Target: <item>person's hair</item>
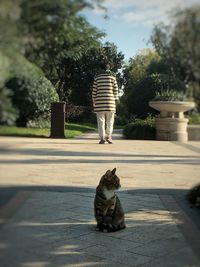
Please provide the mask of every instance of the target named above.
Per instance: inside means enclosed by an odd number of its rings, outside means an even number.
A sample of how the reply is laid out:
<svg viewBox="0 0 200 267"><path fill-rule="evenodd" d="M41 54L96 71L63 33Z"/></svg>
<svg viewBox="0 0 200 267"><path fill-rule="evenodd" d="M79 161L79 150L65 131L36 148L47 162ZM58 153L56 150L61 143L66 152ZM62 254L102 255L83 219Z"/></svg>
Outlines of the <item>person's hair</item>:
<svg viewBox="0 0 200 267"><path fill-rule="evenodd" d="M103 71L110 70L110 63L106 62L102 62L100 65L100 66Z"/></svg>

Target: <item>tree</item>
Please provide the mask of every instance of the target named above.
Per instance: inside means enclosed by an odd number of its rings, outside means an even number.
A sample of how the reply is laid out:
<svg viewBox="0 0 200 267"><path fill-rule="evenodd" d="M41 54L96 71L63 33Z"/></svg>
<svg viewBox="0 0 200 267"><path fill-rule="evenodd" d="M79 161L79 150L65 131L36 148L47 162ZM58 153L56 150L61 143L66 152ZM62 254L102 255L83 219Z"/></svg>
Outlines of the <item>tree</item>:
<svg viewBox="0 0 200 267"><path fill-rule="evenodd" d="M145 118L150 114L157 114L157 112L150 107L149 106L149 101L153 99L156 94L156 92L159 92L170 89L174 89L178 91L185 91L186 87L185 89L184 83L177 79L169 75L165 74L152 74L142 78L136 85L134 89L127 94L126 98L126 102L128 110L128 112L134 116L144 119Z"/></svg>
<svg viewBox="0 0 200 267"><path fill-rule="evenodd" d="M6 86L12 93L11 98L13 105L18 112L18 117L16 121L17 126L26 126L28 121L36 119L41 116L47 115L50 111L51 102L58 101L58 96L55 89L49 80L45 78L41 69L29 62L20 55L16 56L14 61L16 65L9 80L6 82Z"/></svg>
<svg viewBox="0 0 200 267"><path fill-rule="evenodd" d="M128 64L125 65L123 72L123 76L124 92L127 93L132 90L136 84L148 74L152 74L150 72L151 64L155 64L160 62L161 59L159 55L154 51L150 49L143 49L138 52L133 58L130 58Z"/></svg>
<svg viewBox="0 0 200 267"><path fill-rule="evenodd" d="M0 3L0 29L1 27L0 36L0 51L2 52L6 51L10 53L20 53L22 49L22 45L21 30L19 26L20 10L20 4L21 0L1 0Z"/></svg>
<svg viewBox="0 0 200 267"><path fill-rule="evenodd" d="M37 67L26 59L23 54L23 40L25 37L22 25L20 22L21 9L20 8L21 0L2 0L0 3L0 26L5 30L0 32L0 111L0 123L13 124L17 121L18 126L25 126L28 120L37 118L39 116L49 111L50 107L50 102L58 99L58 97L54 87L44 76L42 70Z"/></svg>
<svg viewBox="0 0 200 267"><path fill-rule="evenodd" d="M84 0L58 0L54 1L50 0L38 0L32 1L22 0L22 11L21 22L25 25L26 39L26 56L33 62L41 67L49 80L56 86L60 100L66 100L65 98L67 94L65 91L66 86L65 81L71 78L73 67L76 63L87 50L93 47L100 46L100 39L105 35L96 28L91 26L80 14L80 12L83 8L92 6L92 1L89 2ZM102 1L96 1L98 4Z"/></svg>
<svg viewBox="0 0 200 267"><path fill-rule="evenodd" d="M66 88L65 92L67 92L67 88L71 88L71 94L67 96L69 97L68 100L75 104L80 105L86 106L91 105L91 89L93 81L95 76L102 71L102 65L106 62L110 63L111 69L118 81L119 87L120 87L122 83L122 79L121 74L119 71L122 67L124 56L121 52L118 52L116 45L112 43L107 43L99 47L95 47L87 51L80 59L81 60L76 61L74 65L72 65L72 73L70 78L65 80Z"/></svg>
<svg viewBox="0 0 200 267"><path fill-rule="evenodd" d="M173 16L175 22L172 26L160 25L155 26L151 38L151 40L157 52L163 59L168 64L171 74L172 75L177 77L185 83L188 88L192 87L193 95L194 98L199 101L200 106L200 60L199 62L200 54L200 6L195 6L181 11L176 11Z"/></svg>
<svg viewBox="0 0 200 267"><path fill-rule="evenodd" d="M122 121L126 122L133 117L143 117L147 116L148 109L146 106L148 101L151 100L147 96L152 97L152 89L148 88L148 79L147 77L153 73L159 73L165 72L165 65L162 61L160 56L154 51L150 49L146 49L144 50L140 50L134 57L129 60L128 64L125 65L123 72L123 77L124 93L121 99L118 111L119 111L119 115ZM145 79L147 79L145 87L141 87ZM143 106L144 108L144 112L142 112Z"/></svg>
<svg viewBox="0 0 200 267"><path fill-rule="evenodd" d="M155 114L155 111L151 108L150 108L148 103L155 95L156 91L166 90L170 89L181 90L185 91L185 86L181 81L170 74L168 67L165 63L163 59L159 56L157 52L149 49L139 52L134 58L130 59L129 64L125 66L124 73L124 94L121 100L120 107L120 116L123 117L126 113L127 119L131 120L133 117L146 118L149 113Z"/></svg>
<svg viewBox="0 0 200 267"><path fill-rule="evenodd" d="M13 105L11 101L11 96L12 94L10 90L4 87L0 87L0 124L4 124L11 125L15 124L15 122L18 116L18 113L16 109Z"/></svg>

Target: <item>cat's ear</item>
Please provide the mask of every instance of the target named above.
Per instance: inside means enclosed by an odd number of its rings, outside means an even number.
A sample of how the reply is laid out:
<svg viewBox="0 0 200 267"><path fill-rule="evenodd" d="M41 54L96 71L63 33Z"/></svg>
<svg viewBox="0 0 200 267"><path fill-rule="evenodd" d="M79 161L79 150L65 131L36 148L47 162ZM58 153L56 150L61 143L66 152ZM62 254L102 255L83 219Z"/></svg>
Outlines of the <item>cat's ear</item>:
<svg viewBox="0 0 200 267"><path fill-rule="evenodd" d="M109 170L107 170L105 174L107 177L111 175L112 172Z"/></svg>
<svg viewBox="0 0 200 267"><path fill-rule="evenodd" d="M115 168L110 172L114 175L116 172L116 168Z"/></svg>

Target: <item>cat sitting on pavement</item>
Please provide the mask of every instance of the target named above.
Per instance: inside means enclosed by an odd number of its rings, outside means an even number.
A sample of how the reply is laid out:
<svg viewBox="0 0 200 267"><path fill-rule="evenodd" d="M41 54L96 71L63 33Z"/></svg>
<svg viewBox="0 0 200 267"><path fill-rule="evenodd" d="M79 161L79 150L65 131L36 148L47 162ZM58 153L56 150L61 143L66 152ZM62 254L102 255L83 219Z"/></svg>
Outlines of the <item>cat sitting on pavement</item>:
<svg viewBox="0 0 200 267"><path fill-rule="evenodd" d="M115 192L121 187L119 178L116 174L116 169L115 167L112 171L108 170L101 178L99 184L96 189L96 193L94 203L95 219L96 217L97 225L96 230L107 232L114 232L126 228L125 224L124 213L122 206L118 197Z"/></svg>
<svg viewBox="0 0 200 267"><path fill-rule="evenodd" d="M192 204L198 208L200 208L200 184L198 184L192 188L187 195L187 197L191 204Z"/></svg>

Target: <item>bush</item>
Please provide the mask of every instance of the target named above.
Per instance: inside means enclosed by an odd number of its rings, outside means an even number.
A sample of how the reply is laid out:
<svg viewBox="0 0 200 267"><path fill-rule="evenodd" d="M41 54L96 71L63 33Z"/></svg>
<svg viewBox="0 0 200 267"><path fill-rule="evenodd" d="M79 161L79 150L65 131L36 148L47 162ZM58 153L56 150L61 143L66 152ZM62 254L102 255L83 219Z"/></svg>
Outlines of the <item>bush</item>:
<svg viewBox="0 0 200 267"><path fill-rule="evenodd" d="M4 88L0 87L0 124L14 125L16 120L18 116L18 112L16 108L13 107L10 97L11 96L11 92L6 88Z"/></svg>
<svg viewBox="0 0 200 267"><path fill-rule="evenodd" d="M40 129L49 128L51 127L51 121L50 114L45 114L45 116L40 116L39 118L32 120L30 120L28 121L26 126L29 128L36 128Z"/></svg>
<svg viewBox="0 0 200 267"><path fill-rule="evenodd" d="M123 126L129 123L129 120L125 117L127 116L122 116L116 115L115 118L115 124L119 126Z"/></svg>
<svg viewBox="0 0 200 267"><path fill-rule="evenodd" d="M16 119L18 115L18 112L16 108L14 108L10 98L12 94L12 92L8 89L5 86L6 81L10 78L10 61L7 55L4 54L3 51L0 51L0 124L6 124L11 125L15 124Z"/></svg>
<svg viewBox="0 0 200 267"><path fill-rule="evenodd" d="M200 113L195 113L187 116L189 120L189 124L200 124Z"/></svg>
<svg viewBox="0 0 200 267"><path fill-rule="evenodd" d="M161 92L156 92L156 94L154 98L151 100L156 101L186 101L188 99L186 94L183 93L173 89L169 89L167 90L161 90Z"/></svg>
<svg viewBox="0 0 200 267"><path fill-rule="evenodd" d="M154 118L153 118L149 116L149 117L144 120L139 119L135 119L135 121L126 125L123 131L123 134L126 139L146 140L155 140L155 122Z"/></svg>
<svg viewBox="0 0 200 267"><path fill-rule="evenodd" d="M42 71L34 65L30 63L25 60L21 59L23 61L17 62L18 66L14 69L12 78L10 78L6 84L6 87L12 91L11 99L14 106L19 112L19 116L16 122L17 126L26 126L28 121L36 119L44 115L50 111L50 103L58 100L58 96L55 89L51 83L44 76Z"/></svg>
<svg viewBox="0 0 200 267"><path fill-rule="evenodd" d="M133 121L134 117L132 116L131 115L128 111L127 106L125 94L124 96L123 94L120 98L120 99L117 103L116 111L117 110L115 117L115 121L116 125L121 125L123 126L127 124L132 121Z"/></svg>
<svg viewBox="0 0 200 267"><path fill-rule="evenodd" d="M150 107L149 106L149 101L151 101L155 96L157 91L159 92L168 90L170 88L177 88L177 91L181 91L185 92L185 86L181 81L170 76L165 74L154 74L144 78L139 82L137 84L133 89L127 96L126 100L129 113L133 114L142 119L147 117L148 113L157 114L159 113Z"/></svg>
<svg viewBox="0 0 200 267"><path fill-rule="evenodd" d="M6 51L0 51L0 124L4 124L11 125L17 123L18 126L26 126L27 122L31 120L37 120L38 117L46 115L50 109L50 103L58 100L58 96L55 89L51 83L44 77L42 70L37 67L33 64L28 61L21 55L12 51Z"/></svg>

